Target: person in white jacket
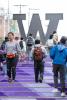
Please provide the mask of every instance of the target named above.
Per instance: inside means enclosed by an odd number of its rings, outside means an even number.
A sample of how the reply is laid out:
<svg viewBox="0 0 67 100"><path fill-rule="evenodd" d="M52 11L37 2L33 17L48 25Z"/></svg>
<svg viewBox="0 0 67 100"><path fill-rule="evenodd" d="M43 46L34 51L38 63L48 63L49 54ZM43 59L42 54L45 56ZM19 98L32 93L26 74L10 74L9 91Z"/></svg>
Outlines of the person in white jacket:
<svg viewBox="0 0 67 100"><path fill-rule="evenodd" d="M48 40L46 42L46 48L49 54L49 52L51 47L52 47L58 43L58 35L55 30L54 32L53 30L53 32L50 36Z"/></svg>

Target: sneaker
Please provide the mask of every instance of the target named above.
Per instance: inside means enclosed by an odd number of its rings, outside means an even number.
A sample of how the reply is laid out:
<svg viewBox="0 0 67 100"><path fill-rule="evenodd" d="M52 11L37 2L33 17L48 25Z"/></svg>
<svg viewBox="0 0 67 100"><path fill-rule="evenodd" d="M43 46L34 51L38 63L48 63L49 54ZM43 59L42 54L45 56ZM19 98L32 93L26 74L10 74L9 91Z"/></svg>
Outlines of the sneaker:
<svg viewBox="0 0 67 100"><path fill-rule="evenodd" d="M41 84L43 79L43 78L40 76L39 81Z"/></svg>
<svg viewBox="0 0 67 100"><path fill-rule="evenodd" d="M38 81L34 81L37 83L38 83Z"/></svg>
<svg viewBox="0 0 67 100"><path fill-rule="evenodd" d="M15 81L16 80L12 80L13 84Z"/></svg>
<svg viewBox="0 0 67 100"><path fill-rule="evenodd" d="M62 97L66 96L66 95L63 91L61 94Z"/></svg>
<svg viewBox="0 0 67 100"><path fill-rule="evenodd" d="M56 93L59 92L59 91L56 87L52 92Z"/></svg>
<svg viewBox="0 0 67 100"><path fill-rule="evenodd" d="M12 81L11 77L10 79L9 77L8 82L11 83Z"/></svg>
<svg viewBox="0 0 67 100"><path fill-rule="evenodd" d="M7 78L7 75L4 75L5 78Z"/></svg>
<svg viewBox="0 0 67 100"><path fill-rule="evenodd" d="M42 80L40 78L39 82L42 83Z"/></svg>

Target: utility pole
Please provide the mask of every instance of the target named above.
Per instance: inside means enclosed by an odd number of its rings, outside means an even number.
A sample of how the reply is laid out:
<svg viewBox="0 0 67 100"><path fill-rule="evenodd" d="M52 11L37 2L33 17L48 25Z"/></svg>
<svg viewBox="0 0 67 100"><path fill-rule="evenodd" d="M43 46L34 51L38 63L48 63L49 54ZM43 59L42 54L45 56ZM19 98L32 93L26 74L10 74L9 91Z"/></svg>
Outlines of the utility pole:
<svg viewBox="0 0 67 100"><path fill-rule="evenodd" d="M19 14L22 14L22 7L25 7L29 5L24 5L21 4L17 5L13 5L18 8L19 6Z"/></svg>
<svg viewBox="0 0 67 100"><path fill-rule="evenodd" d="M22 12L22 7L28 6L27 5L23 5L19 4L21 5L13 5L20 8L19 11L20 9L19 14L23 13Z"/></svg>
<svg viewBox="0 0 67 100"><path fill-rule="evenodd" d="M10 26L9 15L10 14L9 11L9 0L8 1L8 33L10 30Z"/></svg>

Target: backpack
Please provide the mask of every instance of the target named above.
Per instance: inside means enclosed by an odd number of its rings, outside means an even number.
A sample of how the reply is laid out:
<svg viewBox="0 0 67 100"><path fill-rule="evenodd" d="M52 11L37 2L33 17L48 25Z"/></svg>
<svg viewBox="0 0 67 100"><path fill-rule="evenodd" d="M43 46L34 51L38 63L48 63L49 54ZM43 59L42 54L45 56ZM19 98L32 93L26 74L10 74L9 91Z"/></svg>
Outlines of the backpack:
<svg viewBox="0 0 67 100"><path fill-rule="evenodd" d="M23 49L23 41L21 41L19 42L21 49Z"/></svg>
<svg viewBox="0 0 67 100"><path fill-rule="evenodd" d="M34 50L34 60L39 61L41 61L43 58L43 53L41 47L36 47Z"/></svg>
<svg viewBox="0 0 67 100"><path fill-rule="evenodd" d="M30 36L28 37L27 46L32 46L34 43L33 38Z"/></svg>

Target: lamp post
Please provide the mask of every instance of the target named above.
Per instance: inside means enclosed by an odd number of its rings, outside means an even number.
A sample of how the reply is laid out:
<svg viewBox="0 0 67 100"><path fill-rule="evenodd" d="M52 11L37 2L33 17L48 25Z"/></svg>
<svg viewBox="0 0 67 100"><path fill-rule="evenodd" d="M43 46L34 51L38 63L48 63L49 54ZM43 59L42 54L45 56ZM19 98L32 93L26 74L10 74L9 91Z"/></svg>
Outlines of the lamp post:
<svg viewBox="0 0 67 100"><path fill-rule="evenodd" d="M20 15L22 12L22 7L24 7L28 5L23 5L19 4L21 5L13 5L20 8L19 13Z"/></svg>
<svg viewBox="0 0 67 100"><path fill-rule="evenodd" d="M29 5L25 5L20 4L16 5L13 5L18 8L19 6L19 14L22 14L22 7L25 7Z"/></svg>
<svg viewBox="0 0 67 100"><path fill-rule="evenodd" d="M8 24L8 33L10 30L10 24L9 13L10 15L9 10L9 0L8 1L8 20L7 18Z"/></svg>

